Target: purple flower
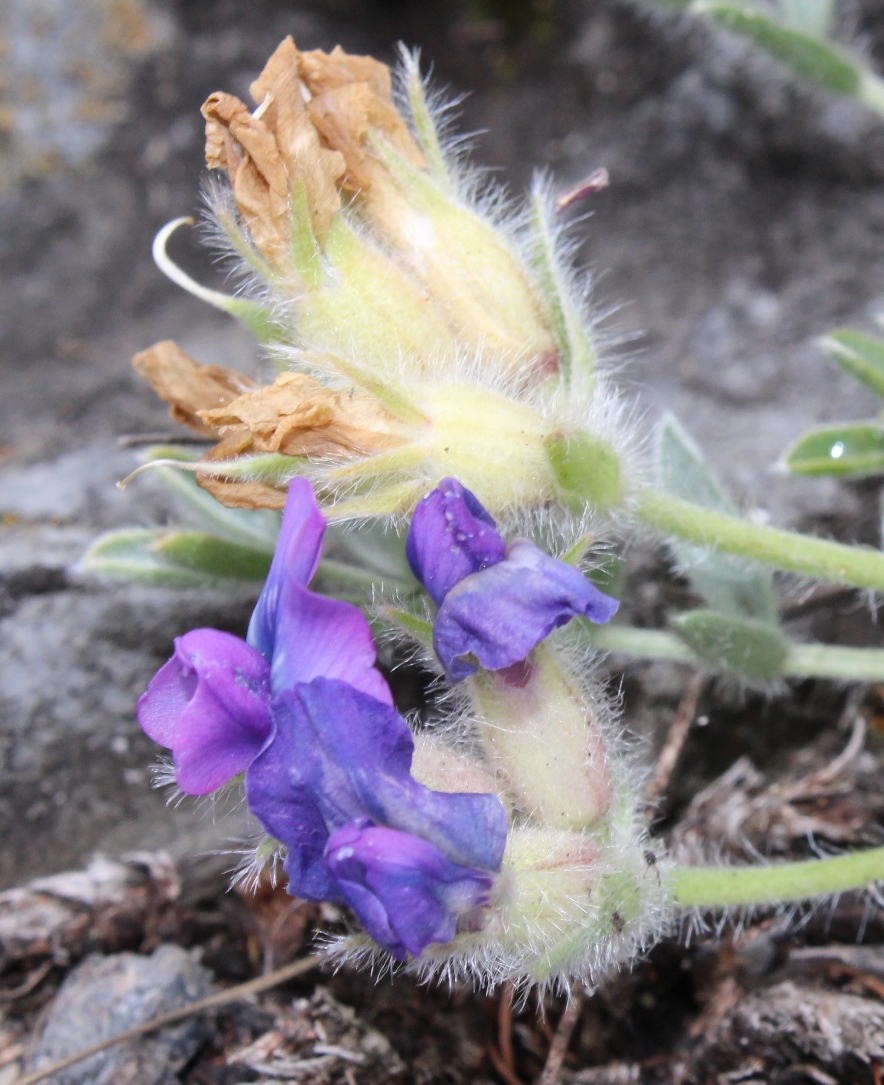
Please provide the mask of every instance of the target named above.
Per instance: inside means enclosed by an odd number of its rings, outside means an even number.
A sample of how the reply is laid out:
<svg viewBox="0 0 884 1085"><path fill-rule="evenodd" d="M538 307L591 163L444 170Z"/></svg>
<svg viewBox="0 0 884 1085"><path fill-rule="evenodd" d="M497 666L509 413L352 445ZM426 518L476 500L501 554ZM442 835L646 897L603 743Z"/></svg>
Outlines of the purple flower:
<svg viewBox="0 0 884 1085"><path fill-rule="evenodd" d="M478 666L498 671L524 659L552 630L581 615L598 624L610 620L620 603L600 591L577 569L547 555L528 540L516 539L506 546L489 514L472 494L453 479L444 479L415 509L405 548L412 569L439 607L434 629L434 646L450 681L456 683L477 672Z"/></svg>
<svg viewBox="0 0 884 1085"><path fill-rule="evenodd" d="M377 942L401 959L433 942L449 942L469 913L485 904L501 865L507 836L507 814L496 794L434 792L411 777L413 741L409 727L392 706L390 691L375 665L375 651L367 622L354 606L314 594L307 587L319 560L325 525L309 483L300 479L291 483L276 553L244 640L216 630L201 628L176 639L173 658L161 668L138 703L139 721L147 734L173 751L179 785L190 794L208 793L244 770L247 803L267 832L285 847L290 893L309 899L350 905ZM497 536L492 524L486 533L492 544Z"/></svg>
<svg viewBox="0 0 884 1085"><path fill-rule="evenodd" d="M447 943L454 938L460 918L487 903L494 880L488 873L451 863L436 847L413 835L374 825L367 819L357 819L334 832L328 839L325 864L368 934L398 959L403 961L408 953L418 956L430 943Z"/></svg>
<svg viewBox="0 0 884 1085"><path fill-rule="evenodd" d="M157 743L173 750L178 786L188 794L206 794L218 788L247 767L270 733L270 667L264 656L233 635L212 629L198 629L175 639L174 655L157 673L138 702L138 720L145 733Z"/></svg>
<svg viewBox="0 0 884 1085"><path fill-rule="evenodd" d="M346 903L347 897L325 860L329 836L349 823L367 818L373 824L408 834L437 849L446 860L461 867L489 872L500 870L507 833L507 817L502 803L496 795L436 792L420 784L410 776L413 742L409 727L394 708L341 681L319 678L278 695L272 703L273 736L249 767L246 778L248 805L270 836L284 844L288 852L285 862L291 894L309 899Z"/></svg>
<svg viewBox="0 0 884 1085"><path fill-rule="evenodd" d="M339 679L390 705L392 698L383 676L375 668L375 650L368 623L355 606L310 592L306 587L319 562L325 522L308 481L300 478L291 482L275 555L266 582L250 622L247 641L213 629L197 629L175 640L175 654L157 673L138 702L138 721L147 735L172 750L178 785L189 794L207 794L247 768L271 734L271 698L281 691L320 676Z"/></svg>

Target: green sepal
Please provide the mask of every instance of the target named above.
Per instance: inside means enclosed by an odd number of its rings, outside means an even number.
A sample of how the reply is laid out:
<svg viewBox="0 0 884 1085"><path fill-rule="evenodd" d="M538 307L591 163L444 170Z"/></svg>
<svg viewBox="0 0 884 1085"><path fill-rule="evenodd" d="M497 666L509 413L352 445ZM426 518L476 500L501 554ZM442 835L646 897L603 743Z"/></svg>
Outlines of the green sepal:
<svg viewBox="0 0 884 1085"><path fill-rule="evenodd" d="M615 555L607 555L597 566L584 571L587 578L600 590L615 598L622 599L625 593L626 562L620 557Z"/></svg>
<svg viewBox="0 0 884 1085"><path fill-rule="evenodd" d="M308 288L315 289L322 285L323 273L322 253L312 228L309 193L303 179L298 178L293 181L291 196L290 222L291 256L293 266Z"/></svg>
<svg viewBox="0 0 884 1085"><path fill-rule="evenodd" d="M821 339L819 345L842 369L860 381L878 395L884 397L884 340L850 330L838 330L827 335Z"/></svg>
<svg viewBox="0 0 884 1085"><path fill-rule="evenodd" d="M619 458L612 446L605 441L584 431L568 434L554 434L544 439L544 445L552 472L559 487L563 502L576 508L583 508L587 503L595 508L608 509L618 504L622 496L622 472Z"/></svg>
<svg viewBox="0 0 884 1085"><path fill-rule="evenodd" d="M266 576L270 560L268 554L196 532L153 531L132 529L110 532L95 540L79 563L79 572L177 589L209 587L233 580L259 583Z"/></svg>
<svg viewBox="0 0 884 1085"><path fill-rule="evenodd" d="M404 86L409 106L414 134L425 158L428 171L443 190L453 191L453 186L435 122L426 95L424 83L419 70L417 54L412 54L400 45L400 56L404 77Z"/></svg>
<svg viewBox="0 0 884 1085"><path fill-rule="evenodd" d="M779 631L766 622L743 618L711 610L696 610L669 619L672 629L697 657L711 666L715 671L733 673L754 683L767 683L782 677L788 653L787 643Z"/></svg>
<svg viewBox="0 0 884 1085"><path fill-rule="evenodd" d="M546 304L550 324L558 349L558 362L561 378L567 385L576 373L592 382L597 365L597 352L587 333L585 320L573 303L556 251L554 228L549 220L547 204L540 191L534 190L529 209L530 255L538 286Z"/></svg>
<svg viewBox="0 0 884 1085"><path fill-rule="evenodd" d="M862 423L848 423L816 428L805 433L788 449L784 457L784 464L791 473L809 476L830 476L848 478L860 478L884 472L884 424L873 421Z"/></svg>
<svg viewBox="0 0 884 1085"><path fill-rule="evenodd" d="M800 75L838 93L855 96L860 95L863 79L859 65L839 48L816 35L786 24L757 9L750 9L743 4L718 0L695 0L686 8L690 13L707 16L726 28L746 38Z"/></svg>
<svg viewBox="0 0 884 1085"><path fill-rule="evenodd" d="M669 545L678 563L686 572L696 589L714 609L736 617L755 619L775 625L777 621L777 604L770 573L755 563L741 558L671 539ZM656 473L658 488L671 495L728 515L735 515L737 511L731 499L705 461L699 449L672 413L662 419L658 432Z"/></svg>

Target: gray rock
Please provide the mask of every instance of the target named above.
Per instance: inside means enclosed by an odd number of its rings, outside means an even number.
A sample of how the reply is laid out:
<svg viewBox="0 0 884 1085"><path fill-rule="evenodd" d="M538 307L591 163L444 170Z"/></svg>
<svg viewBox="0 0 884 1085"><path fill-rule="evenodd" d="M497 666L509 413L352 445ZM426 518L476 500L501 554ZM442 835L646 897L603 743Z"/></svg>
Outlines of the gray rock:
<svg viewBox="0 0 884 1085"><path fill-rule="evenodd" d="M211 974L186 951L175 945L161 945L149 958L126 952L108 957L90 956L69 974L53 1002L28 1069L37 1070L171 1010L178 1009L207 996L211 990ZM198 1017L172 1027L111 1048L46 1079L53 1085L159 1085L175 1080L175 1073L194 1055L206 1035L205 1026Z"/></svg>

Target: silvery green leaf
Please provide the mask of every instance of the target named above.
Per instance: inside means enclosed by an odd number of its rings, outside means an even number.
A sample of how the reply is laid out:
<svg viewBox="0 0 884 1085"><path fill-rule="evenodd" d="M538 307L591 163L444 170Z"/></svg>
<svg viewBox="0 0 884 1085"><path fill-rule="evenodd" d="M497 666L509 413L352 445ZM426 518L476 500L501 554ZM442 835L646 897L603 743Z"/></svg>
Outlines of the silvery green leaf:
<svg viewBox="0 0 884 1085"><path fill-rule="evenodd" d="M777 621L777 605L770 574L759 565L743 559L672 540L669 544L680 567L686 572L696 589L712 607L726 614L763 621L775 625ZM706 463L701 452L673 414L667 414L662 420L658 432L657 455L657 484L660 489L675 496L726 514L735 514L737 510L727 493Z"/></svg>
<svg viewBox="0 0 884 1085"><path fill-rule="evenodd" d="M792 473L810 476L831 476L849 478L859 478L884 473L884 425L876 421L858 423L847 423L815 428L802 435L785 453L784 464Z"/></svg>
<svg viewBox="0 0 884 1085"><path fill-rule="evenodd" d="M862 382L878 395L884 397L884 340L850 330L838 330L820 339L820 346L842 369Z"/></svg>
<svg viewBox="0 0 884 1085"><path fill-rule="evenodd" d="M800 75L838 93L856 96L861 93L863 82L863 73L860 64L838 47L820 38L817 34L776 19L757 9L725 0L693 0L686 10L694 14L707 16L726 28L746 38Z"/></svg>
<svg viewBox="0 0 884 1085"><path fill-rule="evenodd" d="M142 530L111 531L95 540L79 564L80 572L174 588L189 588L215 586L222 582L240 581L260 583L266 576L270 558L266 553L197 532Z"/></svg>
<svg viewBox="0 0 884 1085"><path fill-rule="evenodd" d="M696 610L670 619L671 626L676 635L702 660L709 664L714 670L736 674L754 683L768 683L782 676L788 650L786 641L777 629L767 622L738 617L711 610Z"/></svg>

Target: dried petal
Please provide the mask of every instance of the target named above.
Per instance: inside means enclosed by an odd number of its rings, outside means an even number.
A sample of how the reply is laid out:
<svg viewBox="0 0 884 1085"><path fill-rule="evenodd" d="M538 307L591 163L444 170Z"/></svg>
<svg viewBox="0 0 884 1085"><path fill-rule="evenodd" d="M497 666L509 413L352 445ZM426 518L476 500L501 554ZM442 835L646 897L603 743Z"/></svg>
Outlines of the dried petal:
<svg viewBox="0 0 884 1085"><path fill-rule="evenodd" d="M386 167L372 153L367 138L373 131L381 134L401 156L417 167L424 167L424 158L391 100L379 94L376 88L366 83L351 83L322 93L310 100L308 107L311 119L326 144L342 154L346 162L346 175L343 181L344 188L353 192L365 191L389 177Z"/></svg>
<svg viewBox="0 0 884 1085"><path fill-rule="evenodd" d="M255 118L246 105L233 95L218 91L209 97L200 109L206 120L206 161L210 169L224 168L230 177L237 205L257 247L274 266L287 269L290 240L290 195L285 163L277 145L273 132L260 120Z"/></svg>
<svg viewBox="0 0 884 1085"><path fill-rule="evenodd" d="M255 387L254 382L242 374L221 367L199 364L171 340L159 342L134 356L132 364L138 374L148 380L158 396L171 405L171 418L206 436L212 436L217 430L198 417L198 412L205 408L225 406L243 393Z"/></svg>
<svg viewBox="0 0 884 1085"><path fill-rule="evenodd" d="M353 83L365 83L381 98L392 101L392 80L389 67L372 57L347 54L339 44L328 54L320 50L301 52L299 60L300 76L312 96Z"/></svg>
<svg viewBox="0 0 884 1085"><path fill-rule="evenodd" d="M240 451L278 452L285 455L317 457L356 453L368 455L394 448L404 442L395 421L375 400L363 395L331 391L306 375L287 372L279 375L273 384L242 396L220 409L203 412L201 418L223 435L248 432L251 442L240 447Z"/></svg>
<svg viewBox="0 0 884 1085"><path fill-rule="evenodd" d="M345 161L339 153L323 147L307 113L299 77L299 53L290 35L280 45L269 60L259 78L252 83L249 91L257 104L265 106L260 119L272 133L287 171L290 187L296 178L303 181L307 192L314 234L324 239L330 220L340 211L341 202L336 183L345 171Z"/></svg>
<svg viewBox="0 0 884 1085"><path fill-rule="evenodd" d="M210 169L225 169L231 181L236 202L257 247L273 266L285 274L291 271L292 217L296 187L303 186L314 234L323 240L333 217L340 211L341 203L336 184L346 169L343 156L322 145L308 115L299 78L299 54L290 36L281 43L250 90L259 108L254 115L240 99L220 91L208 97L201 110L206 120L206 160Z"/></svg>

